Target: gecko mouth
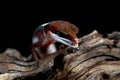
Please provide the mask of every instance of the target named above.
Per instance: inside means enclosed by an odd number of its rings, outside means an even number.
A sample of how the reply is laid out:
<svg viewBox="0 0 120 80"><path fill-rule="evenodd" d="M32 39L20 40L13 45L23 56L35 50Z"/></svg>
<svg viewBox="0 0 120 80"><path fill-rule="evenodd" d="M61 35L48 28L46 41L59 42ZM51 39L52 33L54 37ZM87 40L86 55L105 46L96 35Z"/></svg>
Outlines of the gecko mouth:
<svg viewBox="0 0 120 80"><path fill-rule="evenodd" d="M58 35L51 32L50 33L52 37L55 41L60 42L66 45L71 47L76 48L78 47L78 43L73 44L75 43L74 42L68 39L58 36Z"/></svg>

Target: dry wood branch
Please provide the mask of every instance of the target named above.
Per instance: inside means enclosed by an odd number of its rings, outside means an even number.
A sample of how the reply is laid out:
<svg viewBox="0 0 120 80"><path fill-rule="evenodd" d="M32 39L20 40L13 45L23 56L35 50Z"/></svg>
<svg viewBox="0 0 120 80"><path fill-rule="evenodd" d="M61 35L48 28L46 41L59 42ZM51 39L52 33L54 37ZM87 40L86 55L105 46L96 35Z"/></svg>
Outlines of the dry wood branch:
<svg viewBox="0 0 120 80"><path fill-rule="evenodd" d="M40 74L39 78L38 80L41 78L43 80L120 80L120 32L114 32L110 34L107 35L109 36L104 38L103 36L96 31L93 31L93 32L87 35L80 38L80 42L79 49L72 49L75 52L69 52L71 51L71 48L66 48L55 53L42 60L30 62L26 62L27 60L27 58L23 57L19 52L13 49L10 49L0 54L0 72L1 72L0 76L0 80L12 80L16 78L23 78L23 79L27 77L33 76L35 79L36 75ZM45 75L44 78L40 75ZM54 58L54 63L52 62L53 60Z"/></svg>

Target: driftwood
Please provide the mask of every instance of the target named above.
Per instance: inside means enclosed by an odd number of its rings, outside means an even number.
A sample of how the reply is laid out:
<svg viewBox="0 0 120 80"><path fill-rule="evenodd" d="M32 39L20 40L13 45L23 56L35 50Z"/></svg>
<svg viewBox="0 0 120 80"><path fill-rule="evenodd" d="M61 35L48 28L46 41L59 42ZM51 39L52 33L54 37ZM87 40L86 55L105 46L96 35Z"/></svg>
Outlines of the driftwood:
<svg viewBox="0 0 120 80"><path fill-rule="evenodd" d="M27 61L27 58L23 57L17 50L13 49L8 49L4 52L0 54L0 80L27 80L52 80L120 80L120 32L114 32L110 34L109 34L105 37L104 37L96 31L93 31L93 32L79 39L80 41L79 49L74 49L68 48L68 47L55 53L48 56L44 59L37 61Z"/></svg>

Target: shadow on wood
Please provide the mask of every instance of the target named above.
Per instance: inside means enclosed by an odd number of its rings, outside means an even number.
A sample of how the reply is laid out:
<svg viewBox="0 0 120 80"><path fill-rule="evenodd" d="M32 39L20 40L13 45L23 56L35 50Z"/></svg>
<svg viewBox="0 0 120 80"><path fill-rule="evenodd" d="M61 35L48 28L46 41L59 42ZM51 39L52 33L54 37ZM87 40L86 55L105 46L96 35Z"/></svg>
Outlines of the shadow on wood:
<svg viewBox="0 0 120 80"><path fill-rule="evenodd" d="M114 32L105 37L104 37L96 31L93 31L93 32L79 39L80 41L79 49L66 48L48 56L47 57L47 58L37 61L33 61L29 62L28 63L27 58L23 57L17 50L13 49L8 49L4 52L0 54L0 79L3 80L11 80L15 79L26 80L31 80L34 76L34 80L41 80L39 79L46 80L120 80L120 32Z"/></svg>

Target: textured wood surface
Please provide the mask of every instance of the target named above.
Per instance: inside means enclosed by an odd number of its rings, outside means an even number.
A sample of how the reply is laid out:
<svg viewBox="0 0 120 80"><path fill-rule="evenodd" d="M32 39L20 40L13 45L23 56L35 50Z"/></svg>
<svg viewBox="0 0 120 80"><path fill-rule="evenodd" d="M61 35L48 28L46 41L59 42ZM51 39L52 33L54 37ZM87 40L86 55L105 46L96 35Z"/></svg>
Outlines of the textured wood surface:
<svg viewBox="0 0 120 80"><path fill-rule="evenodd" d="M0 80L11 80L15 79L20 80L31 80L34 76L34 80L120 80L120 32L114 32L104 37L96 31L93 31L93 32L87 35L86 35L79 39L80 41L79 49L76 49L66 48L53 54L42 60L28 62L26 58L21 55L21 53L14 49L8 49L4 52L0 54ZM39 77L37 76L39 73Z"/></svg>

